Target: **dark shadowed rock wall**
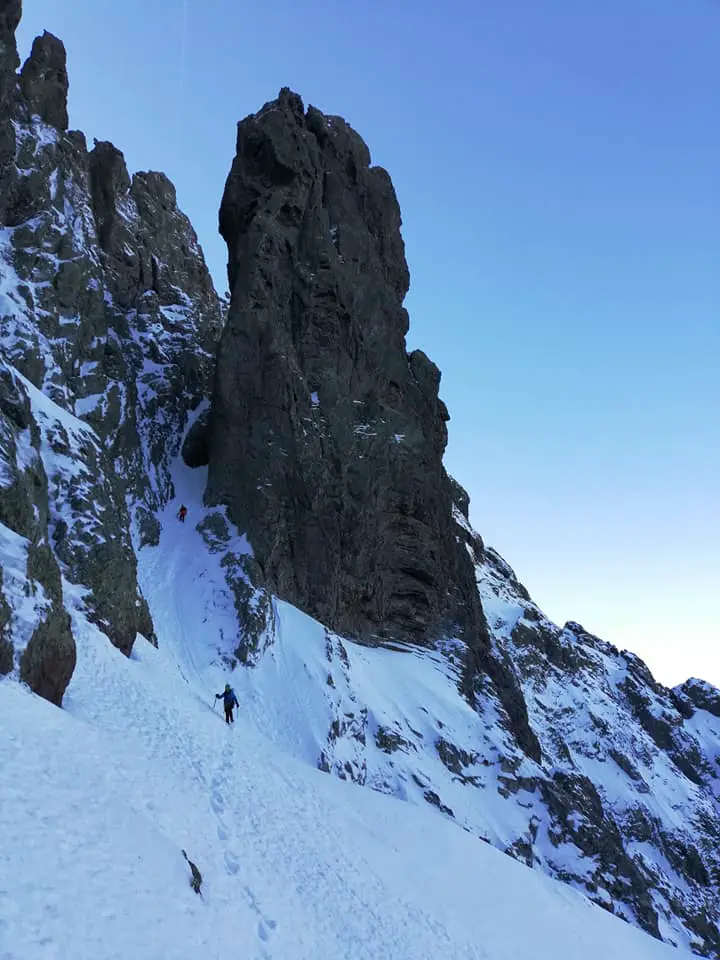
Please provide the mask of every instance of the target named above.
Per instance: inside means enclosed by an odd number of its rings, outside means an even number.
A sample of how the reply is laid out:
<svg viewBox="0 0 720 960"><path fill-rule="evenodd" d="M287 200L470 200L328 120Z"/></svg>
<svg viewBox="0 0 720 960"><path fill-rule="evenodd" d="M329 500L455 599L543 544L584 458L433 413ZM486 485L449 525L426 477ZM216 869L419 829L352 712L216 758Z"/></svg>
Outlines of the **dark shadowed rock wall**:
<svg viewBox="0 0 720 960"><path fill-rule="evenodd" d="M438 396L440 370L420 351L406 353L407 313L402 304L409 285L398 204L388 172L372 165L366 144L344 120L304 108L300 97L285 89L258 113L239 123L236 156L225 188L219 224L229 250L230 314L218 352L210 437L209 502L228 504L232 519L247 532L270 588L334 628L370 642L393 637L423 643L449 631L473 642L485 632L470 562L452 519L451 485L441 463L447 440L447 410Z"/></svg>

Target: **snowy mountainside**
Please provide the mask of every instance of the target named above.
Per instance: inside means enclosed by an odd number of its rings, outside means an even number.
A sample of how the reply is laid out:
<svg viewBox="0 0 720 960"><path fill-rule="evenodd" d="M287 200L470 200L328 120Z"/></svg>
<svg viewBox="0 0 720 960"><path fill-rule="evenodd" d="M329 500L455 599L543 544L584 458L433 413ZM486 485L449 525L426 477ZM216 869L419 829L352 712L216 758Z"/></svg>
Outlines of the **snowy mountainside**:
<svg viewBox="0 0 720 960"><path fill-rule="evenodd" d="M511 792L526 791L543 798L549 811L545 825L552 847L546 847L543 869L586 888L592 897L623 914L622 900L646 929L672 942L679 918L697 952L716 955L720 946L718 930L718 884L720 880L720 722L710 708L718 702L718 691L695 680L673 690L660 686L640 659L587 633L578 623L567 623L562 629L550 622L529 599L506 564L491 550L477 566L479 589L496 642L504 648L521 680L531 725L538 734L543 750L542 776L526 781L515 772L506 785ZM572 863L557 854L565 843L576 850ZM533 843L520 853L531 863L538 857Z"/></svg>
<svg viewBox="0 0 720 960"><path fill-rule="evenodd" d="M234 465L249 466L232 448L222 481L235 500L206 506L212 464L214 367L225 311L212 286L193 228L178 208L173 186L161 173L129 175L120 150L67 129L65 52L56 37L39 37L19 75L14 36L20 0L7 0L0 19L0 825L0 957L17 960L49 956L157 956L160 942L170 955L224 955L240 942L247 957L544 957L670 956L631 925L704 956L720 957L720 692L695 679L672 691L659 686L642 663L570 623L561 628L546 619L505 562L469 526L466 494L442 470L447 413L438 395L440 372L421 351L405 355L404 270L398 209L387 173L371 167L361 178L392 231L393 290L378 299L375 280L365 289L364 307L390 302L395 370L346 368L363 402L337 388L336 453L372 446L373 458L349 473L337 457L327 484L325 434L286 456L313 416L321 423L332 403L323 372L357 353L307 335L299 358L322 384L317 391L286 353L281 378L265 377L271 403L256 419L230 417L233 432L253 427L253 467L240 476L266 506L251 519L264 536L252 542L233 522L245 507ZM335 159L333 228L319 190L292 190L282 205L263 163L286 189L295 162L280 115L267 112L269 149L245 152L255 167L248 181L293 243L302 196L312 198L314 230L305 231L291 269L308 331L354 294L354 255L375 258L373 276L385 276L383 231L363 217L374 204L353 203L354 168ZM342 484L351 475L355 501L349 523L362 515L372 538L352 529L366 572L377 573L375 534L399 538L400 554L383 554L399 632L361 645L337 623L376 623L381 592L344 567L344 594L333 599L335 631L272 593L262 545L279 548L276 576L300 579L317 601L329 577L309 549L288 566L301 529L316 540L311 494L343 510ZM357 134L287 94L282 113L306 144L320 136L330 155L344 143L360 169L370 156ZM281 256L253 262L240 219L229 217L260 297L289 290ZM242 701L238 725L230 732L213 713L213 695L229 677ZM455 616L460 630L438 633L423 612L449 586L453 595L437 624ZM215 386L242 408L253 385L232 377ZM235 324L228 335L228 369L233 370L244 317L235 293ZM189 891L183 849L204 875L202 901ZM407 377L408 403L400 425L384 423ZM310 462L321 483L311 492L296 476ZM325 557L344 561L354 553L340 536ZM357 434L379 397L378 432ZM272 412L283 404L293 412L284 434ZM283 448L267 447L262 430L282 433ZM286 346L293 349L294 315L288 315ZM31 697L18 679L64 712ZM175 518L181 502L190 509L185 525Z"/></svg>
<svg viewBox="0 0 720 960"><path fill-rule="evenodd" d="M470 701L463 694L463 649L450 640L434 650L396 644L373 648L346 640L288 604L265 596L264 634L249 668L232 673L244 715L281 749L338 777L434 811L526 864L573 885L604 908L670 942L710 956L717 948L718 827L720 718L705 706L697 710L684 690L668 691L656 684L636 658L584 633L577 623L558 628L545 619L502 559L473 534L478 585L493 637L494 656L508 659L524 692L530 721L542 750L541 761L532 760L518 744L506 711L489 684ZM207 686L215 668L233 668L237 662L232 635L234 593L228 586L226 556L214 537L210 557L204 551L210 519L225 510L203 508L204 468L191 471L179 462L172 480L181 500L190 506L192 526L181 529L168 510L159 545L140 552L141 584L153 610L161 608L164 623L172 615L167 598L177 596L180 614L174 639L183 677L199 676ZM251 548L226 519L229 555L251 557ZM172 574L172 586L156 574L158 563ZM668 723L668 742L657 732Z"/></svg>
<svg viewBox="0 0 720 960"><path fill-rule="evenodd" d="M52 955L85 958L224 957L294 960L357 958L411 960L437 955L474 960L570 960L580 954L590 960L612 956L651 960L674 956L670 949L598 909L568 888L530 871L429 813L344 784L286 756L244 719L231 731L186 689L164 653L139 640L131 660L123 659L91 625L76 621L80 661L62 713L7 682L0 685L0 763L0 824L6 841L0 849L0 954L7 960L31 960ZM182 850L201 873L200 895L190 888L191 873ZM520 904L525 923L516 922Z"/></svg>
<svg viewBox="0 0 720 960"><path fill-rule="evenodd" d="M139 638L127 659L86 616L80 589L65 581L62 587L77 641L78 663L60 711L11 681L0 682L0 830L0 955L6 960L30 960L51 956L88 958L226 957L298 960L418 959L436 955L477 960L605 960L609 956L654 960L675 955L669 948L599 909L580 894L510 859L423 804L411 805L323 774L315 766L316 752L340 699L348 707L358 695L342 687L339 646L335 667L330 667L327 630L286 603L274 603L275 642L265 650L255 669L239 669L232 676L242 705L234 728L227 729L213 700L227 677L232 644L224 632L232 618L233 600L219 553L205 555L201 530L175 521L173 503L162 513L160 543L140 550L139 568L158 633L158 648ZM347 669L365 693L384 675L386 684L377 699L377 724L428 705L424 731L429 735L442 714L451 716L459 704L442 657L429 653L426 665L418 656L346 645ZM194 513L204 513L190 497L199 480L180 465L174 482ZM341 682L326 698L319 682L331 668ZM468 708L463 721L471 728L477 718Z"/></svg>

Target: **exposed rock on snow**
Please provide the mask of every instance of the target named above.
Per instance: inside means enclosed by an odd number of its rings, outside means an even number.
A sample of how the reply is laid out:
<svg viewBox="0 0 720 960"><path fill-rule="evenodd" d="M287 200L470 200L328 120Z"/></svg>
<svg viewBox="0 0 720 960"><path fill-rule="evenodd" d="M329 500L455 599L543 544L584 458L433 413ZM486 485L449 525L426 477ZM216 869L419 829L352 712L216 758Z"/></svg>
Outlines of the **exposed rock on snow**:
<svg viewBox="0 0 720 960"><path fill-rule="evenodd" d="M11 609L2 591L2 587L4 576L3 568L0 565L0 675L6 675L13 670L14 653L13 646L9 634L9 625L11 617Z"/></svg>
<svg viewBox="0 0 720 960"><path fill-rule="evenodd" d="M63 608L61 604L56 602L52 606L46 617L34 630L20 660L20 678L30 686L32 690L56 705L60 705L65 691L76 665L76 649L69 615Z"/></svg>
<svg viewBox="0 0 720 960"><path fill-rule="evenodd" d="M86 611L123 653L129 653L138 634L154 639L151 614L138 588L133 540L152 527L152 511L173 495L168 468L177 452L189 414L208 394L222 312L192 227L177 207L174 188L162 174L128 176L121 153L109 144L100 144L89 154L82 134L67 131L65 50L59 40L47 33L37 39L18 79L14 32L21 9L5 4L0 19L0 165L0 251L0 429L3 465L0 483L0 523L27 540L28 584L39 583L51 607L27 622L17 609L5 629L3 664L8 665L8 642L13 639L13 664L35 689L59 703L72 670L74 652L63 606L61 579L83 586ZM24 621L32 637L18 641Z"/></svg>
<svg viewBox="0 0 720 960"><path fill-rule="evenodd" d="M720 691L705 681L691 678L675 691L678 696L678 709L682 710L680 704L689 702L696 708L707 712L720 719ZM692 716L693 711L691 707L688 717Z"/></svg>
<svg viewBox="0 0 720 960"><path fill-rule="evenodd" d="M0 674L8 674L14 669L16 652L20 676L34 691L59 705L75 665L75 646L67 614L64 608L61 573L48 536L49 508L48 479L41 454L41 432L34 417L31 402L21 382L0 359L0 555L3 565L3 575L0 587L4 586L8 594L0 599Z"/></svg>
<svg viewBox="0 0 720 960"><path fill-rule="evenodd" d="M190 884L191 887L196 894L200 895L203 881L201 872L195 863L189 859L185 850L181 851L191 871Z"/></svg>

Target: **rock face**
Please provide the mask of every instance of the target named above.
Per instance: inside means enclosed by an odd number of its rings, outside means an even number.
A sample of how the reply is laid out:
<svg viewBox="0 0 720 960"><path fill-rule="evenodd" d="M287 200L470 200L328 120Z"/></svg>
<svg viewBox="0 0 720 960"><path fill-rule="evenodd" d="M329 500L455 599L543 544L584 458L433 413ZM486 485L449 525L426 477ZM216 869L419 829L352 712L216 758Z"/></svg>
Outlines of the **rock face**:
<svg viewBox="0 0 720 960"><path fill-rule="evenodd" d="M37 692L59 706L75 665L76 651L68 614L64 608L61 572L49 538L49 486L42 456L42 437L27 391L15 371L0 358L0 563L0 674L12 673L17 660L19 676Z"/></svg>
<svg viewBox="0 0 720 960"><path fill-rule="evenodd" d="M17 69L19 62L15 34L21 15L21 0L5 0L0 6L0 183L6 185L12 183L15 178L14 156L15 152L15 131L12 121L17 90ZM0 207L0 216L4 215L3 207Z"/></svg>
<svg viewBox="0 0 720 960"><path fill-rule="evenodd" d="M390 178L383 169L371 166L368 147L344 120L304 108L300 97L284 89L278 99L239 124L236 155L226 185L220 213L220 230L228 245L231 307L219 350L212 403L208 502L227 504L232 519L248 535L270 588L344 634L371 642L395 638L425 644L444 634L463 636L471 645L484 643L485 630L470 563L453 524L451 484L442 466L448 414L438 395L440 371L421 351L406 353L407 313L402 304L410 282L400 230L400 212Z"/></svg>
<svg viewBox="0 0 720 960"><path fill-rule="evenodd" d="M16 72L20 62L18 55L15 34L21 18L22 5L20 0L4 0L0 10L0 106L5 108L11 99L16 87L17 81Z"/></svg>
<svg viewBox="0 0 720 960"><path fill-rule="evenodd" d="M159 524L152 513L174 496L170 470L191 411L208 397L223 312L190 223L178 208L173 186L163 174L141 173L130 178L121 151L104 142L89 152L83 134L67 130L67 76L63 43L47 33L37 39L19 75L15 36L21 4L4 3L0 17L0 211L0 351L0 528L4 581L0 615L0 672L15 672L36 691L59 705L77 657L65 584L84 587L81 613L100 627L122 652L129 655L138 634L154 641L154 623L138 585L136 551L151 528L156 539Z"/></svg>
<svg viewBox="0 0 720 960"><path fill-rule="evenodd" d="M689 718L693 713L692 707L705 711L715 717L720 719L720 691L704 681L693 678L685 682L678 690L676 696L677 701L676 705L679 710L684 702L687 706L686 713ZM689 699L693 707L686 704Z"/></svg>

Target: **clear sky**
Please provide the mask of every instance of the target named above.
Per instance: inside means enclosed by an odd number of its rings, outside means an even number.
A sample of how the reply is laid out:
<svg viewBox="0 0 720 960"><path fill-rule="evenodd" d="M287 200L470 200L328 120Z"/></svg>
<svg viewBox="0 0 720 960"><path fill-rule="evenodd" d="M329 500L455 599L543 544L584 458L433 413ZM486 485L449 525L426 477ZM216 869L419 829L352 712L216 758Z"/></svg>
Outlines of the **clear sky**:
<svg viewBox="0 0 720 960"><path fill-rule="evenodd" d="M471 518L487 542L499 549L546 612L560 623L572 618L618 646L639 652L660 680L672 685L693 674L720 684L720 5L716 0L418 0L136 0L26 0L20 52L26 55L33 35L46 28L64 39L69 54L71 125L123 149L131 169L163 169L176 184L180 205L191 216L220 290L224 290L225 249L217 233L217 209L234 150L235 123L288 85L326 113L341 114L364 136L375 161L390 170L401 204L411 277L409 346L423 348L443 370L441 393L452 415L446 465L472 495Z"/></svg>

